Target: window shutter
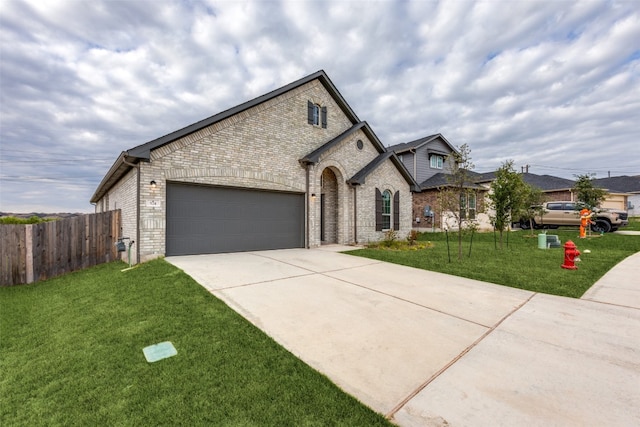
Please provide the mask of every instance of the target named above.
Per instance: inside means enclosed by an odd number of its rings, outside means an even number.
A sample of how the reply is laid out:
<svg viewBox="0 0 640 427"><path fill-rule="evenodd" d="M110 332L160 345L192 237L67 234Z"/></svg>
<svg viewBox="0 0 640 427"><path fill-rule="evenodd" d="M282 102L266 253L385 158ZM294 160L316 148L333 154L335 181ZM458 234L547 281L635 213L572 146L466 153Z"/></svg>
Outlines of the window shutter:
<svg viewBox="0 0 640 427"><path fill-rule="evenodd" d="M314 104L310 101L308 101L308 124L313 124L313 116Z"/></svg>
<svg viewBox="0 0 640 427"><path fill-rule="evenodd" d="M393 202L393 226L394 230L399 230L400 228L400 194L398 190L394 195Z"/></svg>
<svg viewBox="0 0 640 427"><path fill-rule="evenodd" d="M375 211L376 231L382 231L383 225L383 218L382 220L383 212L383 205L382 194L377 187L375 190Z"/></svg>
<svg viewBox="0 0 640 427"><path fill-rule="evenodd" d="M327 128L327 108L326 106L321 108L321 120L322 128Z"/></svg>

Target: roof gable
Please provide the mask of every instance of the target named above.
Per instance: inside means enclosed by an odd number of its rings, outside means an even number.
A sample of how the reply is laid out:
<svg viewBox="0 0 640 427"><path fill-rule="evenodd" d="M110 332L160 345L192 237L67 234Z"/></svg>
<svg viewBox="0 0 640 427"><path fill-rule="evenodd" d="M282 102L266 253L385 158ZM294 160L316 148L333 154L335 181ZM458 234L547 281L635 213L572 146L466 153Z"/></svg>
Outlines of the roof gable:
<svg viewBox="0 0 640 427"><path fill-rule="evenodd" d="M150 160L151 151L240 113L277 97L315 80L319 81L329 93L348 119L354 124L360 123L359 119L323 69L312 74L246 102L151 141L134 147L121 153L103 179L90 199L91 203L95 203L138 162ZM380 142L380 147L384 152L384 148Z"/></svg>
<svg viewBox="0 0 640 427"><path fill-rule="evenodd" d="M388 159L392 161L392 162L410 186L410 190L413 192L419 191L419 186L394 152L390 151L387 151L380 154L354 175L354 176L347 180L347 184L354 186L364 184L367 176Z"/></svg>
<svg viewBox="0 0 640 427"><path fill-rule="evenodd" d="M398 144L388 147L388 150L394 151L397 154L401 154L405 152L410 151L417 150L427 145L431 142L439 139L453 152L458 153L458 151L442 134L438 133L438 134L431 135L412 141L404 143ZM442 153L438 152L438 154L445 154L447 153Z"/></svg>
<svg viewBox="0 0 640 427"><path fill-rule="evenodd" d="M150 157L150 152L155 149L228 118L241 112L268 101L314 80L319 80L335 101L350 121L354 124L360 122L357 116L324 71L320 70L310 75L246 102L166 135L156 139L132 148L126 152L127 156L148 160Z"/></svg>
<svg viewBox="0 0 640 427"><path fill-rule="evenodd" d="M386 151L383 145L370 127L367 122L359 122L341 134L319 147L299 160L301 163L314 164L318 162L322 154L337 145L350 135L360 129L362 129L365 134L369 139L379 153L383 153Z"/></svg>

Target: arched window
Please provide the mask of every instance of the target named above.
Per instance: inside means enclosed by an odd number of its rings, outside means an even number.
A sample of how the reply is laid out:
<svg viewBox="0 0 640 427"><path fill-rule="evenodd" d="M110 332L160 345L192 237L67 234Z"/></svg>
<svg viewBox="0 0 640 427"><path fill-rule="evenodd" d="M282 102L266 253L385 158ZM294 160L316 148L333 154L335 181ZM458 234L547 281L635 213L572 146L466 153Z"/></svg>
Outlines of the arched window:
<svg viewBox="0 0 640 427"><path fill-rule="evenodd" d="M385 190L382 195L382 199L383 203L382 208L382 226L383 230L387 230L391 229L391 193L389 190Z"/></svg>
<svg viewBox="0 0 640 427"><path fill-rule="evenodd" d="M379 191L381 190L375 187L375 217L376 231L384 231L392 229L396 230L400 230L400 191L398 190L393 196L393 205L392 202L392 192L389 190Z"/></svg>

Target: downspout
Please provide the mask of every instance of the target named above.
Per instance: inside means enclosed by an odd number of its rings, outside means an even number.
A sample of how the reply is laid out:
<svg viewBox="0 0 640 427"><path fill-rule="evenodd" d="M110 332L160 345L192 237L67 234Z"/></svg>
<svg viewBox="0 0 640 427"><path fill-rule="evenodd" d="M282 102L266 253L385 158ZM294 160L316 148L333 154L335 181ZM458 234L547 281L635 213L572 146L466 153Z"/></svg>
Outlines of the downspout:
<svg viewBox="0 0 640 427"><path fill-rule="evenodd" d="M357 186L353 185L352 187L354 192L354 196L353 199L354 203L353 208L353 222L354 238L354 242L357 246L358 242L357 235Z"/></svg>
<svg viewBox="0 0 640 427"><path fill-rule="evenodd" d="M129 162L123 157L123 163L129 166L136 168L137 173L136 194L136 235L135 239L136 247L136 264L140 264L140 201L141 197L140 178L141 178L140 163L134 164Z"/></svg>
<svg viewBox="0 0 640 427"><path fill-rule="evenodd" d="M305 164L306 168L305 182L306 186L306 214L305 237L305 246L308 250L310 247L310 234L309 230L310 226L310 196L309 192L310 188L310 165L307 161Z"/></svg>

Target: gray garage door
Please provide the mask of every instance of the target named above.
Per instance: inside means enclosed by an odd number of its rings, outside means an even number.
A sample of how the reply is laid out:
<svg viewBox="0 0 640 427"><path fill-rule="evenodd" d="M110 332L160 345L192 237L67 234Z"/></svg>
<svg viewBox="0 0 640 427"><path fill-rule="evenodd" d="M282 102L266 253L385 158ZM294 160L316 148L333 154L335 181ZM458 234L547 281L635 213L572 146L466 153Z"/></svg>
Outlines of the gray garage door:
<svg viewBox="0 0 640 427"><path fill-rule="evenodd" d="M166 256L178 255L235 252L304 247L304 196L300 194L193 185L173 183L167 183L167 219Z"/></svg>

